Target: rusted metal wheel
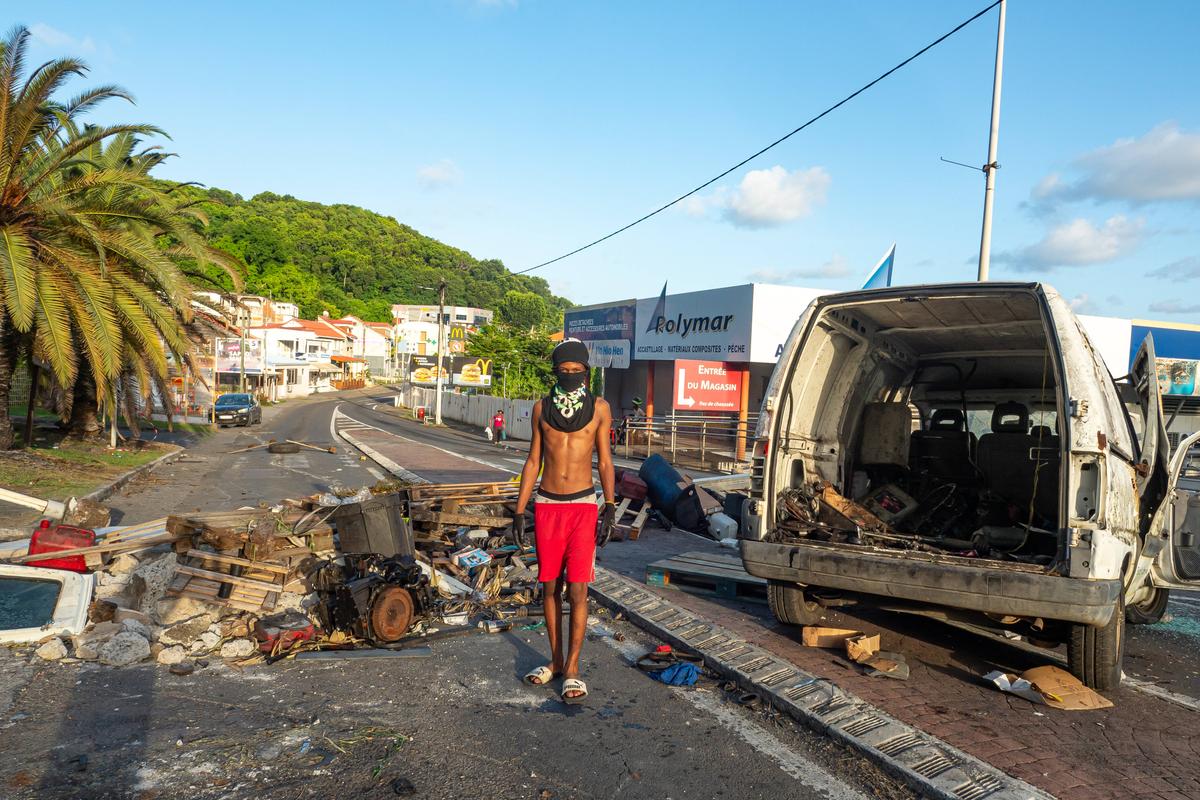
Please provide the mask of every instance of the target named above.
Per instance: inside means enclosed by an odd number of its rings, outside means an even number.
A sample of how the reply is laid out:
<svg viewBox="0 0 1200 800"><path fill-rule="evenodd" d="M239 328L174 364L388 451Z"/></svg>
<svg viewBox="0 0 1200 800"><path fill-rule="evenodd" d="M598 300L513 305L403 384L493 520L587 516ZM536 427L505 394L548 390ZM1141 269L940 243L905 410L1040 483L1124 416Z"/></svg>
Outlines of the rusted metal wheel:
<svg viewBox="0 0 1200 800"><path fill-rule="evenodd" d="M414 613L414 606L412 598L408 591L400 587L393 586L382 589L375 597L371 604L370 620L373 639L384 642L394 642L403 637L411 625Z"/></svg>

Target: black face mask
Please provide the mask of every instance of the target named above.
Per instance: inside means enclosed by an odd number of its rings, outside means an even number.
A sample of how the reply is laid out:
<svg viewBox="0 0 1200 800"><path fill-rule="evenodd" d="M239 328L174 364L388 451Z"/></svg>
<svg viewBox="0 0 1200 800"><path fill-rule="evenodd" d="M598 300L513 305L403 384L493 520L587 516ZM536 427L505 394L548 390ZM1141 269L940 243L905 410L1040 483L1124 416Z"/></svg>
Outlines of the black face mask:
<svg viewBox="0 0 1200 800"><path fill-rule="evenodd" d="M570 392L575 391L582 387L586 384L588 373L587 371L569 373L567 372L557 372L557 384L564 392Z"/></svg>

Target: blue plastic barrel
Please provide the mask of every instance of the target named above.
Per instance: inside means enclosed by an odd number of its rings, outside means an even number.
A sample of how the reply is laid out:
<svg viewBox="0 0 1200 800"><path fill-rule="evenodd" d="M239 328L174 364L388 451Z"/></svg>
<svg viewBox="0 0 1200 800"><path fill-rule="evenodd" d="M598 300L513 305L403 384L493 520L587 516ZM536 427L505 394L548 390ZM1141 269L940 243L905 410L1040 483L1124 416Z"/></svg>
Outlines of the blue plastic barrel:
<svg viewBox="0 0 1200 800"><path fill-rule="evenodd" d="M647 484L647 495L654 509L672 510L682 490L680 485L683 479L680 473L660 454L653 454L643 462L638 472L639 476Z"/></svg>

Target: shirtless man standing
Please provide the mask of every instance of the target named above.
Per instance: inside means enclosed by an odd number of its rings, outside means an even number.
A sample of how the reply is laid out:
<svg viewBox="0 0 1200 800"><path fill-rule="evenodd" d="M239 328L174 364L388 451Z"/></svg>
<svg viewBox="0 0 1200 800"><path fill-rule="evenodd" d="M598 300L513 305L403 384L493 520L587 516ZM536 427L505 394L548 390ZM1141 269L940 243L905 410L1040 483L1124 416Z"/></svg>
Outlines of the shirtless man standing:
<svg viewBox="0 0 1200 800"><path fill-rule="evenodd" d="M535 532L539 576L543 589L546 628L552 652L551 664L534 669L524 677L529 684L544 685L557 677L563 677L562 700L569 704L581 704L588 694L587 686L579 677L579 662L588 614L587 586L594 578L595 550L606 543L615 525L614 476L610 445L611 411L605 399L592 396L588 388L588 351L578 339L567 339L554 348L552 358L557 381L550 394L535 404L531 415L534 422L529 455L523 467L513 529L519 545L524 546L524 514L540 470L543 475L534 500ZM562 626L562 600L564 585L571 604L569 642L564 661ZM599 476L605 502L602 515L597 507L592 469L593 452L597 455Z"/></svg>

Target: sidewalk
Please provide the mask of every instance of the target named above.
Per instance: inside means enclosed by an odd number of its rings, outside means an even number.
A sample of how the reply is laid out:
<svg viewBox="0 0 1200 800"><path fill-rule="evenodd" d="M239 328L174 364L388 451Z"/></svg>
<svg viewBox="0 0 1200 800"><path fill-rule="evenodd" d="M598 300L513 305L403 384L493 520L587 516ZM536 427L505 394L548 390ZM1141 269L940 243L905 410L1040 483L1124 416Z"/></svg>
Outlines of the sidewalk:
<svg viewBox="0 0 1200 800"><path fill-rule="evenodd" d="M1200 713L1126 687L1109 696L1116 706L1102 711L1061 712L1000 693L980 677L992 669L1020 671L1053 659L939 623L884 612L828 611L823 624L882 633L882 649L907 654L912 676L905 682L865 676L834 651L802 647L799 628L777 624L766 606L645 585L646 566L653 561L682 552L734 553L694 535L650 529L637 542L615 543L601 551L598 564L632 580L651 593L726 629L805 671L827 679L892 716L1063 800L1107 798L1151 798L1162 800L1200 797Z"/></svg>

